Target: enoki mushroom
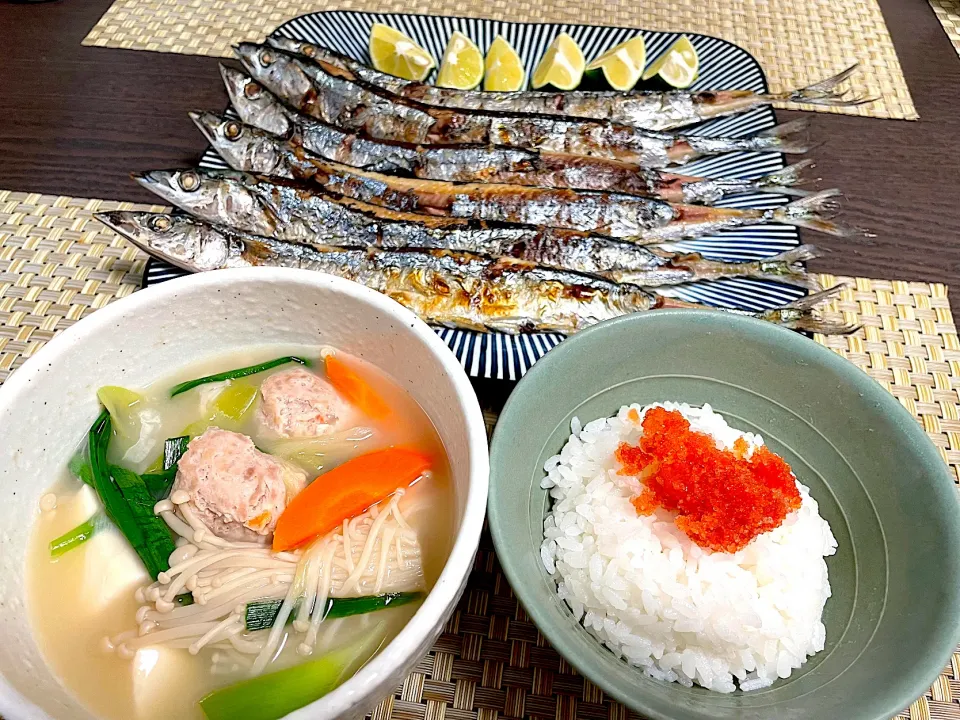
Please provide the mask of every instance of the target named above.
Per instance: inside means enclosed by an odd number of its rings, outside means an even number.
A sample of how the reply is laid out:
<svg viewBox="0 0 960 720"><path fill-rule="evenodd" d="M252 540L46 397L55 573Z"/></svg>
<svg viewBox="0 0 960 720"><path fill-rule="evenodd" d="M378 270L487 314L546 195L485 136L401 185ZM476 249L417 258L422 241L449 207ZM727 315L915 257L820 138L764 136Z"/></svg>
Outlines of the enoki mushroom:
<svg viewBox="0 0 960 720"><path fill-rule="evenodd" d="M132 658L138 649L153 645L183 648L196 655L205 647L215 648L212 658L215 672L243 666L258 675L275 657L286 632L298 634L297 652L310 655L316 646L328 599L418 590L424 588L420 546L415 531L407 524L400 506L406 492L399 488L391 497L341 525L338 529L299 550L277 553L258 543L228 541L214 535L190 508L186 493L176 492L153 508L177 536L177 548L169 558L170 568L159 575L157 581L137 589L135 597L140 606L135 617L136 628L103 640L104 649ZM247 632L245 624L246 605L252 602L283 599L279 614L270 630ZM176 599L189 592L195 603L181 607ZM292 615L294 619L291 629L285 626Z"/></svg>

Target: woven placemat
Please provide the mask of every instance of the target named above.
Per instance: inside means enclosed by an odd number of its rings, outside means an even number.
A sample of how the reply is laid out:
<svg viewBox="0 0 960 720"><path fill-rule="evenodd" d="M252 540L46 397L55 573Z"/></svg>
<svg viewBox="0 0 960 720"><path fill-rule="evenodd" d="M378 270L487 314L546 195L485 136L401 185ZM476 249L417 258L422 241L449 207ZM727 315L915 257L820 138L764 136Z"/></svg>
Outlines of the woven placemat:
<svg viewBox="0 0 960 720"><path fill-rule="evenodd" d="M128 295L141 287L146 256L93 219L92 212L120 209L162 210L158 206L13 192L0 190L0 381L60 331L114 299Z"/></svg>
<svg viewBox="0 0 960 720"><path fill-rule="evenodd" d="M960 0L929 0L931 6L934 12L944 29L958 55L960 55Z"/></svg>
<svg viewBox="0 0 960 720"><path fill-rule="evenodd" d="M426 0L413 7L403 0L278 0L268 3L252 0L116 0L82 43L90 45L230 57L230 45L243 40L258 41L284 21L308 12L330 9L457 15L517 21L572 23L585 21L614 26L640 27L653 30L698 32L723 38L747 49L761 62L774 91L798 88L826 78L859 61L862 70L853 80L855 89L864 96L880 98L876 103L850 108L808 108L823 111L885 118L914 119L918 118L877 0L792 0L788 2L708 0L680 0L647 3L628 0L556 0L546 3L529 0Z"/></svg>
<svg viewBox="0 0 960 720"><path fill-rule="evenodd" d="M374 710L372 720L488 720L529 717L562 720L624 720L637 717L579 675L548 645L516 601L500 569L488 535L484 534L467 590L437 643L400 687ZM162 208L127 203L0 191L0 382L60 330L115 299L139 288L146 257L91 218L96 210ZM829 317L863 325L863 329L849 337L816 337L817 341L847 358L887 388L918 419L960 483L960 346L944 285L825 276L821 278L826 287L845 281L849 286L825 311ZM960 650L931 689L898 717L911 720L960 720ZM496 421L496 407L484 413L490 429Z"/></svg>

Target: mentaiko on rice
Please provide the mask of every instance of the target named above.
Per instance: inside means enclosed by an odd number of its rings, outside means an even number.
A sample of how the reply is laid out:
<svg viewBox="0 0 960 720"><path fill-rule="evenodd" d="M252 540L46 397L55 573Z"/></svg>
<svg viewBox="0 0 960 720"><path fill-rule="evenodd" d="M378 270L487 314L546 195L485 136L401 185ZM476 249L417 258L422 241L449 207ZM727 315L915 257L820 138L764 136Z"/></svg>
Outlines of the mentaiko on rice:
<svg viewBox="0 0 960 720"><path fill-rule="evenodd" d="M779 458L764 448L762 437L733 429L707 405L702 408L668 402L645 406L623 406L613 418L601 418L582 426L576 417L571 424L572 435L559 454L546 461L541 486L549 491L553 504L545 520L541 557L546 570L557 579L557 591L586 629L614 653L654 678L726 692L756 690L788 676L825 645L822 610L831 593L824 557L834 554L837 544L815 501ZM672 432L681 433L695 445L707 435L714 441L693 451L677 445L664 449L651 438L656 419L660 442ZM689 468L689 481L669 485L670 477L679 478L677 462L695 456L710 461ZM677 488L701 494L700 498L678 495ZM718 469L728 473L721 491Z"/></svg>

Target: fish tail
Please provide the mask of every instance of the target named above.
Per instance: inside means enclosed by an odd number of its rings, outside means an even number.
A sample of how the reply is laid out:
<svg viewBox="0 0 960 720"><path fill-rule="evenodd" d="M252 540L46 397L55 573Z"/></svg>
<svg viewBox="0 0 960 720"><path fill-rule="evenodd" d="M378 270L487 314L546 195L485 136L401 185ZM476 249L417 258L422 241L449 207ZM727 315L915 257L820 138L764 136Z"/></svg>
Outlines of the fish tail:
<svg viewBox="0 0 960 720"><path fill-rule="evenodd" d="M816 181L813 179L804 177L804 172L814 168L816 163L811 159L804 159L775 172L763 176L754 180L755 186L758 189L784 194L804 197L814 194L810 191L792 187L798 184Z"/></svg>
<svg viewBox="0 0 960 720"><path fill-rule="evenodd" d="M820 290L820 286L816 278L808 274L801 263L818 256L812 245L803 245L786 252L758 261L728 262L709 260L696 253L672 257L664 269L668 268L686 272L689 277L684 281L714 280L725 277L745 277L778 282L799 286L812 290ZM636 282L628 278L623 282ZM643 285L642 281L635 284Z"/></svg>
<svg viewBox="0 0 960 720"><path fill-rule="evenodd" d="M860 326L826 320L816 314L814 306L831 298L846 286L838 285L827 290L809 295L782 307L762 312L754 312L725 308L710 307L673 298L657 295L652 309L669 308L702 309L718 310L732 314L757 318L792 330L829 335L849 334L856 331Z"/></svg>
<svg viewBox="0 0 960 720"><path fill-rule="evenodd" d="M816 292L822 289L817 277L808 272L802 263L820 256L814 246L807 244L761 260L745 263L753 266L752 271L748 276L758 279L774 281L806 288L812 292Z"/></svg>
<svg viewBox="0 0 960 720"><path fill-rule="evenodd" d="M871 236L866 230L833 222L830 218L841 208L835 198L842 194L838 189L827 189L796 200L784 206L767 212L767 219L840 237Z"/></svg>
<svg viewBox="0 0 960 720"><path fill-rule="evenodd" d="M756 314L754 316L794 330L829 335L848 334L855 331L860 327L848 323L825 320L816 313L816 306L836 296L847 285L841 284L822 291L808 295L780 308Z"/></svg>
<svg viewBox="0 0 960 720"><path fill-rule="evenodd" d="M755 150L776 150L788 154L803 154L810 151L813 147L810 140L808 122L804 117L790 122L780 124L758 134L755 139Z"/></svg>
<svg viewBox="0 0 960 720"><path fill-rule="evenodd" d="M814 166L813 160L805 159L775 172L753 179L709 179L696 182L688 182L684 188L685 192L693 196L690 202L703 202L708 205L728 194L756 191L768 192L795 197L807 197L813 195L812 191L791 186L808 181L803 175L803 171Z"/></svg>
<svg viewBox="0 0 960 720"><path fill-rule="evenodd" d="M856 95L849 95L847 91L838 91L838 87L858 70L858 64L855 64L836 75L806 87L772 96L777 100L823 106L846 107L859 105L874 102L877 98L866 98Z"/></svg>
<svg viewBox="0 0 960 720"><path fill-rule="evenodd" d="M845 283L840 283L831 287L816 293L812 293L796 300L780 309L809 310L822 303L831 300L840 294L840 292L849 286Z"/></svg>

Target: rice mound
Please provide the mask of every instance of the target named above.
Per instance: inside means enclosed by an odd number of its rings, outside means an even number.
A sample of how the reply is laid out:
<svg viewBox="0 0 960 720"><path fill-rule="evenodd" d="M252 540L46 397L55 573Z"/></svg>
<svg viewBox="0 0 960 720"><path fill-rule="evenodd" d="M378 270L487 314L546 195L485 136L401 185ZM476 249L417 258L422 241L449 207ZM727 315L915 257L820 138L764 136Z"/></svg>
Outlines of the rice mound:
<svg viewBox="0 0 960 720"><path fill-rule="evenodd" d="M653 406L679 411L690 421L692 430L712 435L720 449L731 449L736 438L743 437L751 451L763 444L762 437L736 430L710 408L667 402L643 407L637 405L623 406L615 417L595 420L582 427L577 417L571 423L572 434L560 454L547 460L541 488L548 489L553 506L545 519L541 558L546 570L556 579L558 596L568 604L577 620L613 653L657 679L724 692L746 691L767 687L778 678L786 678L810 656L824 648L825 629L820 616L831 593L824 556L833 555L838 544L806 486L797 482L803 503L775 530L762 534L736 553L717 552L697 546L672 522L676 514L660 509L650 516L639 516L629 500L642 489L638 479L618 475L619 465L613 454L621 442L637 444L643 429L626 416L632 407L642 416Z"/></svg>

